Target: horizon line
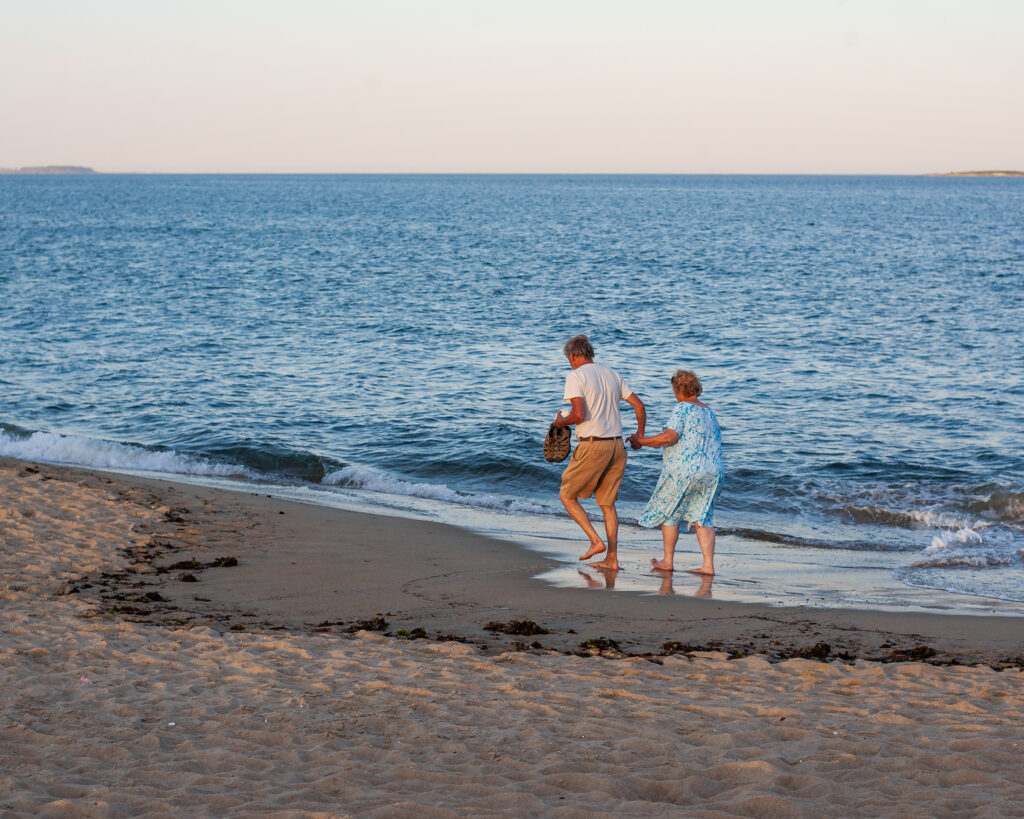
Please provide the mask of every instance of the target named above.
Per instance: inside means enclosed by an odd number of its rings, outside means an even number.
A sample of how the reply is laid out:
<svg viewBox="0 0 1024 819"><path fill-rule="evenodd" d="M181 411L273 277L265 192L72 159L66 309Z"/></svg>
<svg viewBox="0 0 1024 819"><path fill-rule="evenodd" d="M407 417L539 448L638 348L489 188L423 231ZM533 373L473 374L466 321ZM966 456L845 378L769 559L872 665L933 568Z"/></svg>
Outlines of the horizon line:
<svg viewBox="0 0 1024 819"><path fill-rule="evenodd" d="M248 176L664 176L668 177L685 176L944 176L975 174L998 175L1024 175L1024 171L1007 169L999 170L933 171L926 172L830 171L390 171L386 170L372 171L159 171L97 170L90 167L81 171L32 171L27 169L55 167L63 166L25 166L21 168L0 166L0 176Z"/></svg>

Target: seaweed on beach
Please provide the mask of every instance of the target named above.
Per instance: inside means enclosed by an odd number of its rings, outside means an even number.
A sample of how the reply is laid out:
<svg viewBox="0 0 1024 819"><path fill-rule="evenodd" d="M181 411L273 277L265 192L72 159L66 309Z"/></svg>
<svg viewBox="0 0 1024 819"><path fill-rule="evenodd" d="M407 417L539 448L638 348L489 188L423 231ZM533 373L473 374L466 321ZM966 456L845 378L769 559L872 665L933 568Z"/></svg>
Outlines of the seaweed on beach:
<svg viewBox="0 0 1024 819"><path fill-rule="evenodd" d="M723 651L722 643L718 641L713 641L706 644L698 644L684 643L677 641L667 641L662 644L662 652L669 655L678 653L685 654L691 654L697 652Z"/></svg>
<svg viewBox="0 0 1024 819"><path fill-rule="evenodd" d="M164 567L158 567L158 571L164 572L168 571L185 570L200 571L209 568L214 568L235 567L239 565L238 559L233 556L224 556L208 562L204 563L194 559L183 561Z"/></svg>
<svg viewBox="0 0 1024 819"><path fill-rule="evenodd" d="M154 591L150 591L138 596L128 598L128 602L167 602L167 599L158 592Z"/></svg>
<svg viewBox="0 0 1024 819"><path fill-rule="evenodd" d="M398 629L394 635L399 639L413 640L420 639L428 639L427 632L422 627L418 627L411 630L405 629Z"/></svg>
<svg viewBox="0 0 1024 819"><path fill-rule="evenodd" d="M823 642L817 642L814 646L802 649L799 649L794 652L794 656L799 658L812 660L827 661L832 653L832 649L829 643Z"/></svg>
<svg viewBox="0 0 1024 819"><path fill-rule="evenodd" d="M378 616L373 618L358 620L345 630L349 633L354 633L358 631L387 631L389 624L383 617Z"/></svg>
<svg viewBox="0 0 1024 819"><path fill-rule="evenodd" d="M181 561L165 567L161 567L164 571L187 570L202 570L205 565L201 563L193 558L193 559L186 561Z"/></svg>
<svg viewBox="0 0 1024 819"><path fill-rule="evenodd" d="M148 617L153 613L152 610L140 608L136 606L126 605L114 607L114 612L121 614L130 615L138 617Z"/></svg>
<svg viewBox="0 0 1024 819"><path fill-rule="evenodd" d="M184 514L188 514L190 510L183 508L172 508L164 511L164 519L166 522L177 523L184 523L185 519L181 516Z"/></svg>
<svg viewBox="0 0 1024 819"><path fill-rule="evenodd" d="M551 633L551 629L540 626L531 620L512 620L502 624L500 621L494 621L487 623L484 627L485 630L520 636L531 636Z"/></svg>
<svg viewBox="0 0 1024 819"><path fill-rule="evenodd" d="M933 647L926 645L918 645L913 648L907 649L895 649L891 651L888 659L895 662L910 661L923 661L935 656L938 652Z"/></svg>
<svg viewBox="0 0 1024 819"><path fill-rule="evenodd" d="M580 643L580 647L584 654L604 654L606 653L619 654L623 653L619 645L615 640L601 637L602 638L590 638Z"/></svg>

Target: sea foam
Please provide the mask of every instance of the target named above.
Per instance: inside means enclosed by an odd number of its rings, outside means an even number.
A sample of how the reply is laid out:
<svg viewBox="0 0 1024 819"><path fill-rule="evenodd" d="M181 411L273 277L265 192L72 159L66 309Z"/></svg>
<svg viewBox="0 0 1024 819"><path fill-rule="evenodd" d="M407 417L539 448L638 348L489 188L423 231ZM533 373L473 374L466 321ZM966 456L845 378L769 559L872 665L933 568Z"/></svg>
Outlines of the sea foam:
<svg viewBox="0 0 1024 819"><path fill-rule="evenodd" d="M933 538L931 544L923 550L921 558L903 568L981 568L1012 565L1022 559L1022 550L1006 549L983 545L984 541L981 535L973 529L965 527L955 531L946 531Z"/></svg>

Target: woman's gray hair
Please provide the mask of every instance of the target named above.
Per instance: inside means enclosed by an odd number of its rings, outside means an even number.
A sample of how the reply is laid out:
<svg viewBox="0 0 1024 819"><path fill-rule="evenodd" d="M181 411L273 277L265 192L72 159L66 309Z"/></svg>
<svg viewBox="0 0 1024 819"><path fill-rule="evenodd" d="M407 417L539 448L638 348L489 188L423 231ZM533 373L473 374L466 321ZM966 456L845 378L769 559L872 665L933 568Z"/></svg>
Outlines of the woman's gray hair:
<svg viewBox="0 0 1024 819"><path fill-rule="evenodd" d="M673 390L678 392L687 397L699 397L702 392L702 383L693 371L680 369L673 374L671 381Z"/></svg>
<svg viewBox="0 0 1024 819"><path fill-rule="evenodd" d="M585 335L578 335L569 339L565 344L563 349L564 355L568 358L569 356L576 355L590 359L594 359L594 350L587 336Z"/></svg>

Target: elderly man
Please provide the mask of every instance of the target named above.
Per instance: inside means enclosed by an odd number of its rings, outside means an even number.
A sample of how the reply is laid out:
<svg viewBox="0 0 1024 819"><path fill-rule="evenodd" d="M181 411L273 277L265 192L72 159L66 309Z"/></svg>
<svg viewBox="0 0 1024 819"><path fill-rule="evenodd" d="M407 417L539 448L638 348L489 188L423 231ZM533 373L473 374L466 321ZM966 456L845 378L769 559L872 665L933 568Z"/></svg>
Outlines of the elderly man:
<svg viewBox="0 0 1024 819"><path fill-rule="evenodd" d="M587 336L581 335L568 339L563 350L572 369L566 378L564 397L572 406L566 414L558 413L553 424L560 427L576 425L577 445L563 474L559 497L571 518L583 529L590 542L589 549L578 559L587 560L608 550L603 560L589 564L600 569L617 570L618 520L615 503L623 476L627 457L623 440L620 401L625 400L633 407L637 420L637 436L642 437L645 429L646 415L644 404L630 389L615 370L593 362L594 350ZM603 515L607 544L601 540L579 500L594 495Z"/></svg>

